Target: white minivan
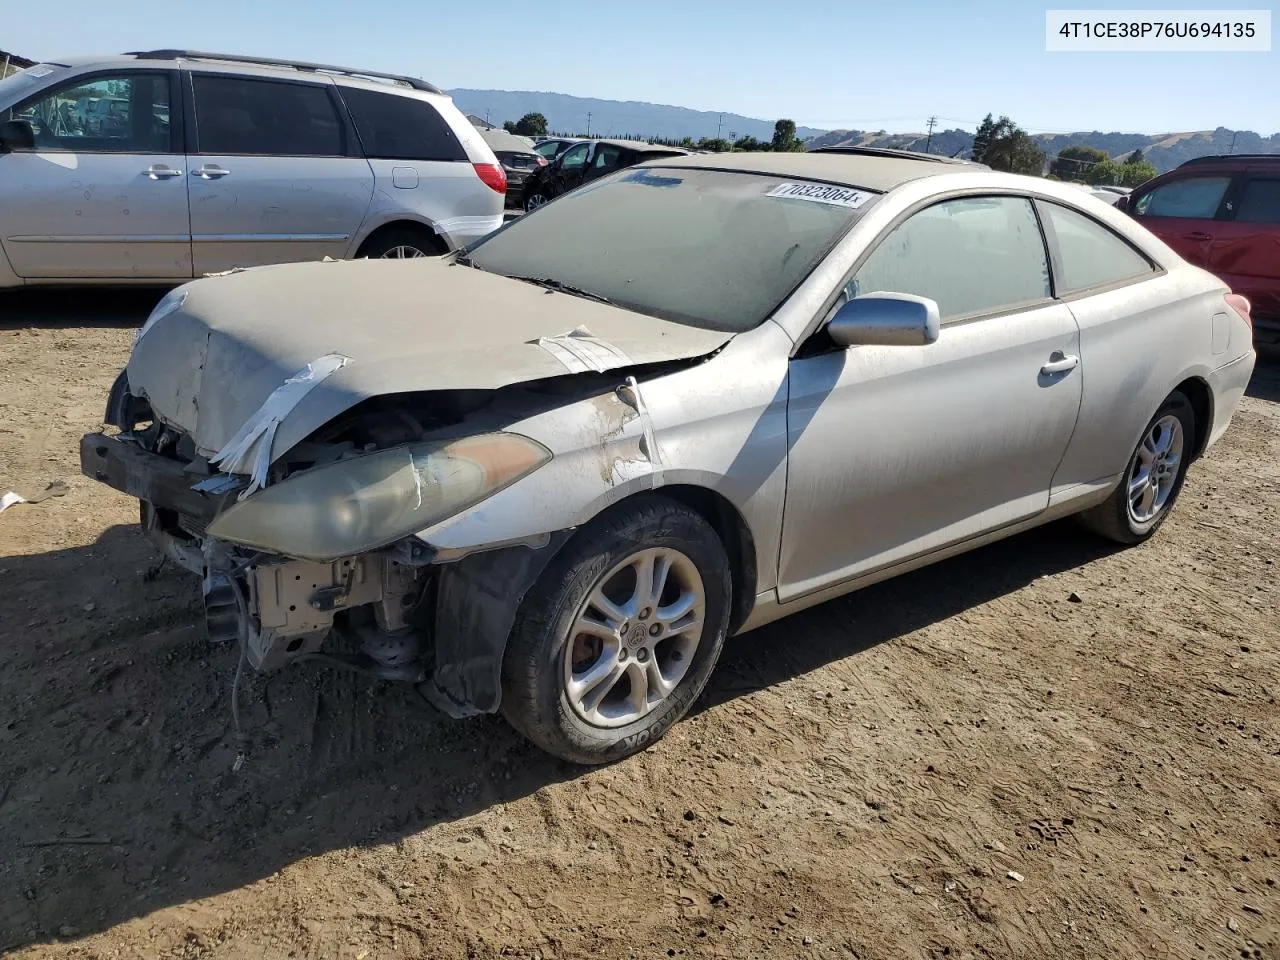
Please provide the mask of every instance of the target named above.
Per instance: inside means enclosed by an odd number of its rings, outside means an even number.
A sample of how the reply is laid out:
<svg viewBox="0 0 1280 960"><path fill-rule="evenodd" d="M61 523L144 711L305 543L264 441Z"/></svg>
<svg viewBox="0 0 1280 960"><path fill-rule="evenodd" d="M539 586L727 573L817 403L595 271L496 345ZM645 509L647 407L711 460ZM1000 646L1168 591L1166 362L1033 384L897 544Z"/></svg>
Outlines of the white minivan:
<svg viewBox="0 0 1280 960"><path fill-rule="evenodd" d="M180 281L239 267L331 257L418 257L450 252L500 227L507 179L495 155L446 94L423 80L318 64L171 50L41 63L0 81L0 285Z"/></svg>

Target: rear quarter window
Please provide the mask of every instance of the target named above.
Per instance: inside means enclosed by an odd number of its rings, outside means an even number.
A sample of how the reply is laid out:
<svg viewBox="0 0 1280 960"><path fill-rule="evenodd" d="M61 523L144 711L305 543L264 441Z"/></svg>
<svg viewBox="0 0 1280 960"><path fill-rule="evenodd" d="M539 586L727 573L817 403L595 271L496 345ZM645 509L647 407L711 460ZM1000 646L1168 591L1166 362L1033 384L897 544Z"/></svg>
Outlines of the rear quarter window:
<svg viewBox="0 0 1280 960"><path fill-rule="evenodd" d="M1054 203L1038 201L1042 213L1057 242L1061 271L1057 279L1059 296L1152 276L1155 269L1146 258L1108 228L1075 211Z"/></svg>
<svg viewBox="0 0 1280 960"><path fill-rule="evenodd" d="M461 142L438 111L429 103L420 99L343 86L339 91L350 113L366 156L375 159L435 161L467 161L467 155Z"/></svg>

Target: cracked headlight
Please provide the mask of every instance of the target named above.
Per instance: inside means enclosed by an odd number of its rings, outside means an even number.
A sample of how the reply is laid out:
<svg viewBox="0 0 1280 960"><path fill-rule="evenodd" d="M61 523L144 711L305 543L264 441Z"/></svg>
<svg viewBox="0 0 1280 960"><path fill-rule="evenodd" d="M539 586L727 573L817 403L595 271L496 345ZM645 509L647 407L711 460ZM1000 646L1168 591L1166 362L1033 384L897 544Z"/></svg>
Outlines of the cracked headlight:
<svg viewBox="0 0 1280 960"><path fill-rule="evenodd" d="M209 536L304 559L328 560L376 549L460 512L523 477L551 459L551 453L539 443L514 433L495 433L446 441L415 444L368 454L308 470L261 491L227 509L208 526Z"/></svg>

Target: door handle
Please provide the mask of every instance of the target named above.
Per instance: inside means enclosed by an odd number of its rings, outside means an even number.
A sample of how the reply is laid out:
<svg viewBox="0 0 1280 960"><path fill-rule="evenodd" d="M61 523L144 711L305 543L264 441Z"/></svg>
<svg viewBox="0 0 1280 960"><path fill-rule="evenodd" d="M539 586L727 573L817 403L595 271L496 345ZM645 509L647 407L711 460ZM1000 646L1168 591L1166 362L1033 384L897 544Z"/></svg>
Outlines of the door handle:
<svg viewBox="0 0 1280 960"><path fill-rule="evenodd" d="M197 169L191 171L192 175L207 180L219 179L229 174L231 172L215 164L207 164Z"/></svg>
<svg viewBox="0 0 1280 960"><path fill-rule="evenodd" d="M1055 351L1051 356L1049 361L1041 367L1041 374L1048 375L1063 373L1075 368L1079 363L1079 357L1075 355L1066 355L1060 351Z"/></svg>
<svg viewBox="0 0 1280 960"><path fill-rule="evenodd" d="M173 169L164 164L154 164L143 173L153 180L159 180L182 176L184 172L180 169Z"/></svg>
<svg viewBox="0 0 1280 960"><path fill-rule="evenodd" d="M1186 239L1196 241L1208 241L1212 239L1211 235L1203 232L1196 231L1183 236L1183 239Z"/></svg>

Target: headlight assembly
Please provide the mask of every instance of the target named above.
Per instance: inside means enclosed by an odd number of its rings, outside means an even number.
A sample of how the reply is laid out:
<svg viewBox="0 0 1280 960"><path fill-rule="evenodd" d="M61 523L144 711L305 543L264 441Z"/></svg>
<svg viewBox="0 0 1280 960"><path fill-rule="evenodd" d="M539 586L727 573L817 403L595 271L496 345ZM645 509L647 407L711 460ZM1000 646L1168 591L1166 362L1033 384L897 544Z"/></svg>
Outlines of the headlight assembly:
<svg viewBox="0 0 1280 960"><path fill-rule="evenodd" d="M226 510L208 526L209 536L304 559L327 560L373 550L460 512L523 477L551 459L550 451L531 439L512 433L495 433L453 440L409 445L360 456L311 469L265 489Z"/></svg>

